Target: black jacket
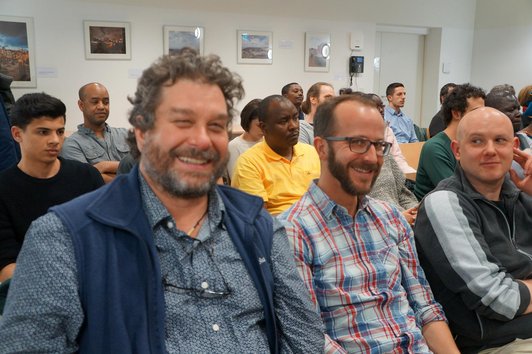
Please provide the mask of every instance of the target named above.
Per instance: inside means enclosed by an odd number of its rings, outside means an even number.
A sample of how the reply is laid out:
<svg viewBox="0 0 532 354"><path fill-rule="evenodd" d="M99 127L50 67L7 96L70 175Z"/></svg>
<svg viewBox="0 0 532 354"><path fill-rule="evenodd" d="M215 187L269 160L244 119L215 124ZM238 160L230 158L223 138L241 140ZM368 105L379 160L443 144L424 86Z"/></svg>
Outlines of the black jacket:
<svg viewBox="0 0 532 354"><path fill-rule="evenodd" d="M528 289L519 279L532 279L532 197L522 192L507 178L503 184L500 204L489 201L476 191L466 178L461 167L457 166L455 174L441 182L435 190L425 197L420 207L414 230L421 264L424 269L436 299L442 304L459 347L464 352L475 352L486 348L499 346L519 338L532 338L532 315L523 315L532 298Z"/></svg>

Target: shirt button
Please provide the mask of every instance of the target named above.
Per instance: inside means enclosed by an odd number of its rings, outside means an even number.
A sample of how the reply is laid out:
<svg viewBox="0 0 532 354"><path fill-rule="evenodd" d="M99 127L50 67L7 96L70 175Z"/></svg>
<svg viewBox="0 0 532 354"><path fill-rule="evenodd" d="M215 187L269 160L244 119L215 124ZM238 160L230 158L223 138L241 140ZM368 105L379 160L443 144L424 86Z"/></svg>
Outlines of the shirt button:
<svg viewBox="0 0 532 354"><path fill-rule="evenodd" d="M212 327L213 331L215 331L215 332L219 331L220 328L218 324L213 324Z"/></svg>
<svg viewBox="0 0 532 354"><path fill-rule="evenodd" d="M168 221L166 225L168 229L170 229L174 227L173 223L170 221Z"/></svg>
<svg viewBox="0 0 532 354"><path fill-rule="evenodd" d="M202 282L201 285L202 289L208 289L209 285L207 282Z"/></svg>

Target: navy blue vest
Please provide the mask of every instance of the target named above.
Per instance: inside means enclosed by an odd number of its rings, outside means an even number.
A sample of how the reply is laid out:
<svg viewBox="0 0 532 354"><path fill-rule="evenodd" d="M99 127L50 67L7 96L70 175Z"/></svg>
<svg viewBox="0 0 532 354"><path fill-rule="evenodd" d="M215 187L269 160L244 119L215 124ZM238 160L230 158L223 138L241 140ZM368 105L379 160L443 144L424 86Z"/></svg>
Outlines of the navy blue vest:
<svg viewBox="0 0 532 354"><path fill-rule="evenodd" d="M112 183L93 192L51 209L63 221L72 237L76 260L80 297L85 316L78 340L81 353L165 353L165 308L159 261L148 219L143 211L137 166L126 176L119 176ZM216 186L226 209L223 222L251 277L264 307L266 330L271 353L280 353L280 344L273 300L273 276L271 272L270 259L273 232L272 219L264 209L262 199L225 186Z"/></svg>

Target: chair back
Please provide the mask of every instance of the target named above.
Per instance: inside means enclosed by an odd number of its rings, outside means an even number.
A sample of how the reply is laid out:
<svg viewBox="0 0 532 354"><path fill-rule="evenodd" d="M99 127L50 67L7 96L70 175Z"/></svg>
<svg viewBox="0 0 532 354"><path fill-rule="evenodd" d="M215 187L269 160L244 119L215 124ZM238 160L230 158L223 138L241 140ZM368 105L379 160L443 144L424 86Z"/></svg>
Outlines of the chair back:
<svg viewBox="0 0 532 354"><path fill-rule="evenodd" d="M418 167L421 150L425 142L423 140L422 142L408 143L399 144L402 153L408 163L408 165L415 169L419 168Z"/></svg>

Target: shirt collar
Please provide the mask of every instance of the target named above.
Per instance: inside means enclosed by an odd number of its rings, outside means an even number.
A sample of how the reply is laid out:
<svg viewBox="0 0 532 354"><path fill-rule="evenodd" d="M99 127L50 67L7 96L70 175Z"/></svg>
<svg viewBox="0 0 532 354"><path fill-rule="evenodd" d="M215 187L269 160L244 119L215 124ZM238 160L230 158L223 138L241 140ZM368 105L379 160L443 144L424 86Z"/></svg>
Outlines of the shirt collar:
<svg viewBox="0 0 532 354"><path fill-rule="evenodd" d="M152 190L143 176L139 168L139 178L143 208L151 228L154 229L159 223L166 222L173 220L169 212ZM211 227L221 225L223 220L223 215L225 212L225 207L215 188L213 188L208 194L209 201L208 204L208 212L207 216Z"/></svg>
<svg viewBox="0 0 532 354"><path fill-rule="evenodd" d="M79 132L84 134L87 135L95 135L93 130L84 126L83 123L77 126ZM105 124L105 132L110 132L110 128L108 124L106 122Z"/></svg>
<svg viewBox="0 0 532 354"><path fill-rule="evenodd" d="M396 116L402 116L403 114L401 110L398 111L400 112L396 112L390 105L388 105L385 107L385 111L389 113L388 114Z"/></svg>
<svg viewBox="0 0 532 354"><path fill-rule="evenodd" d="M321 210L322 214L328 219L336 215L339 216L352 218L345 207L340 205L335 202L317 185L318 179L315 179L311 184L309 188L308 193L316 205L319 210ZM369 207L369 202L368 197L364 196L359 199L359 206L357 211L365 209Z"/></svg>
<svg viewBox="0 0 532 354"><path fill-rule="evenodd" d="M286 160L287 159L283 157L271 149L269 145L267 144L265 140L264 140L260 143L264 144L264 151L267 157L272 160L277 161L282 159ZM293 147L293 152L292 159L295 157L299 157L305 154L301 146L302 143L297 142Z"/></svg>

